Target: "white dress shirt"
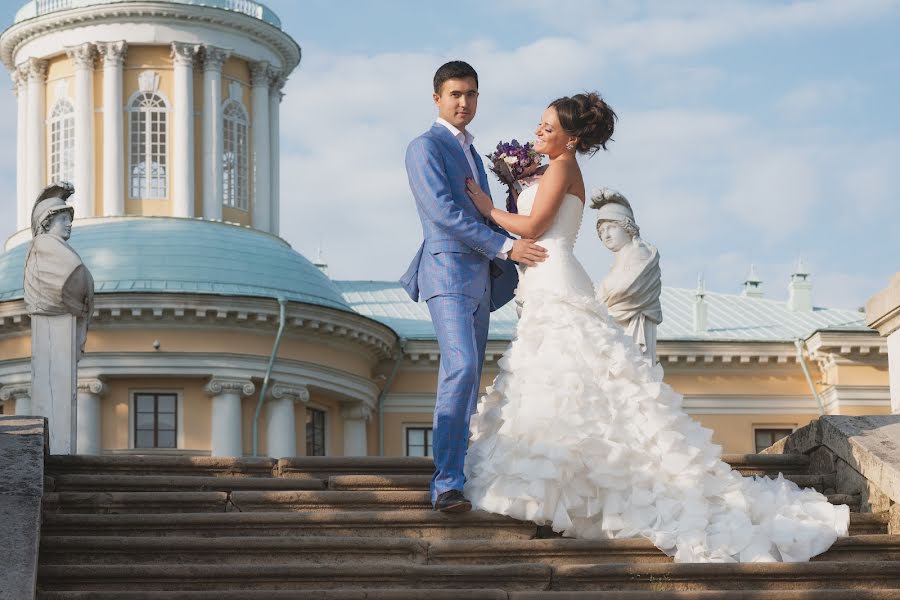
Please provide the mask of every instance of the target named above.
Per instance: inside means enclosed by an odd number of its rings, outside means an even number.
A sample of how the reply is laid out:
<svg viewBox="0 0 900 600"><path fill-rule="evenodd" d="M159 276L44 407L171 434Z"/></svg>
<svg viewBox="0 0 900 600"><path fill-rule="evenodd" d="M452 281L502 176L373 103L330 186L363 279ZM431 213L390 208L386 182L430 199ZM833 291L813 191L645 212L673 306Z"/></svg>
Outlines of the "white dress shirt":
<svg viewBox="0 0 900 600"><path fill-rule="evenodd" d="M467 131L462 131L444 119L439 117L435 122L447 128L460 144L471 171L473 179L477 182L481 180L473 157L472 147L474 136ZM506 259L513 246L514 240L508 238L497 255L497 258Z"/></svg>

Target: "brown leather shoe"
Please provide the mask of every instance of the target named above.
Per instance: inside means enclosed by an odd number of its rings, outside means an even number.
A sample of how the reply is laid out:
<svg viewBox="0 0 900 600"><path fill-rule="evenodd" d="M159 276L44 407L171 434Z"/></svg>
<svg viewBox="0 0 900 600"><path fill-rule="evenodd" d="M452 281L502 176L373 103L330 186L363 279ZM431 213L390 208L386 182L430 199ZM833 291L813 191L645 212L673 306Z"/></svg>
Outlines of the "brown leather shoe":
<svg viewBox="0 0 900 600"><path fill-rule="evenodd" d="M439 495L434 505L434 510L447 513L457 513L470 511L472 507L471 502L465 498L461 491L457 490L450 490Z"/></svg>

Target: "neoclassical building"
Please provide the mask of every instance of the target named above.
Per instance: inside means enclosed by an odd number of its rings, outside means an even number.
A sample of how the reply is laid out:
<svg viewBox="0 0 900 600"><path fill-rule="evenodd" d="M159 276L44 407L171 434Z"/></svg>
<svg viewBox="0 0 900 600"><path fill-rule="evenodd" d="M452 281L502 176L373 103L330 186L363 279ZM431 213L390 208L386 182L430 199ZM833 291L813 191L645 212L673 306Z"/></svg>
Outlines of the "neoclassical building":
<svg viewBox="0 0 900 600"><path fill-rule="evenodd" d="M30 322L23 303L22 270L28 245L31 203L45 184L62 179L74 181L76 220L71 242L95 276L97 297L86 355L78 367L78 453L166 453L227 455L429 455L432 417L440 353L426 306L411 302L396 282L331 280L322 261L310 262L279 237L279 110L284 82L300 62L300 49L271 11L252 0L35 0L26 4L0 38L0 58L12 76L17 96L17 230L0 253L0 406L5 414L30 412ZM886 341L865 326L863 313L814 307L810 274L800 264L790 280L788 302L765 298L761 279L751 271L739 296L665 287L658 349L668 382L685 395L685 407L731 452L751 452L822 414L886 413L889 409ZM493 315L483 384L490 384L499 357L515 331L516 311L508 306Z"/></svg>

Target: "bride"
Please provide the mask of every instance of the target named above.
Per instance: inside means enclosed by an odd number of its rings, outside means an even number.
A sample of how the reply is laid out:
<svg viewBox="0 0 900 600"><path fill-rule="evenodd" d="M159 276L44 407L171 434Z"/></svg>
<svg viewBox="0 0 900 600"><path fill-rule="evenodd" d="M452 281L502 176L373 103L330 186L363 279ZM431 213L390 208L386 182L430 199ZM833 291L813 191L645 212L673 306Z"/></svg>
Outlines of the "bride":
<svg viewBox="0 0 900 600"><path fill-rule="evenodd" d="M585 187L575 153L592 154L605 146L614 131L615 112L595 93L557 99L545 110L536 132L535 150L549 157L549 165L538 183L519 194L517 215L494 208L489 197L472 181L468 193L483 215L514 234L538 240L548 251L548 260L524 271L517 290L517 301L523 305L516 336L498 363L500 372L479 402L471 421L471 438L465 465L465 494L476 508L550 526L567 537L594 538L646 537L677 562L735 562L804 561L826 550L839 536L848 534L849 507L830 505L824 496L811 489L801 489L783 478L743 477L720 459L721 448L711 442L712 432L691 419L682 409L682 397L662 381L662 369L641 358L641 351L595 298L593 282L572 252L584 209Z"/></svg>

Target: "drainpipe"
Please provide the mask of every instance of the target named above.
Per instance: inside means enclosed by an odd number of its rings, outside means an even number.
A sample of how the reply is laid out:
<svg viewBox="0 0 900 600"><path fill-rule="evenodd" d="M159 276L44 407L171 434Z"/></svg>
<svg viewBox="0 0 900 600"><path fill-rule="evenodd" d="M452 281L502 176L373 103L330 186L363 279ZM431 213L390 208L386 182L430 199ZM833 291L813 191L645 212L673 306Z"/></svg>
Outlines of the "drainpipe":
<svg viewBox="0 0 900 600"><path fill-rule="evenodd" d="M808 369L803 353L803 344L802 340L798 338L794 342L797 353L797 360L801 367L811 391L818 404L820 414L825 416L826 412L823 403L816 389Z"/></svg>
<svg viewBox="0 0 900 600"><path fill-rule="evenodd" d="M395 379L402 361L406 339L401 336L398 341L398 347L394 357L395 359L391 372L382 389L377 401L378 411L379 445L379 456L384 456L384 419L383 406L387 395Z"/></svg>
<svg viewBox="0 0 900 600"><path fill-rule="evenodd" d="M280 296L278 299L279 307L279 316L278 329L261 388L258 402L256 408L253 423L253 457L259 456L259 441L258 437L259 421L263 404L264 404L269 383L274 364L282 338L285 326L285 320L287 300Z"/></svg>

